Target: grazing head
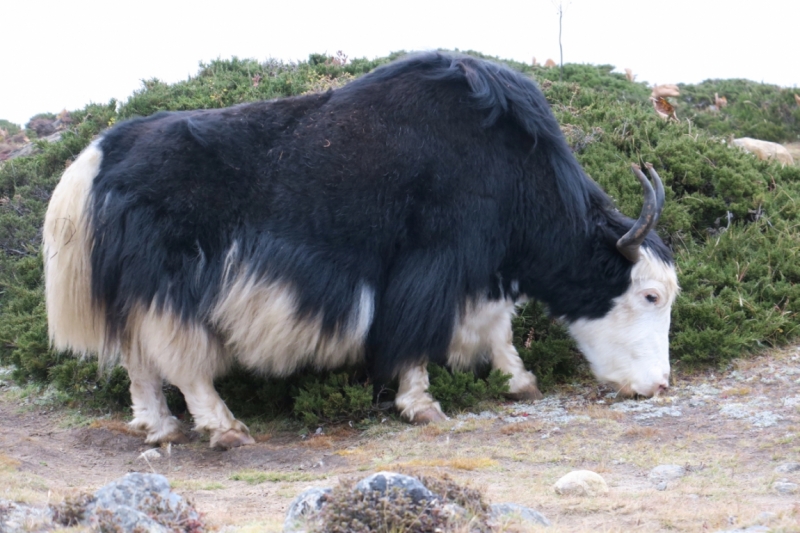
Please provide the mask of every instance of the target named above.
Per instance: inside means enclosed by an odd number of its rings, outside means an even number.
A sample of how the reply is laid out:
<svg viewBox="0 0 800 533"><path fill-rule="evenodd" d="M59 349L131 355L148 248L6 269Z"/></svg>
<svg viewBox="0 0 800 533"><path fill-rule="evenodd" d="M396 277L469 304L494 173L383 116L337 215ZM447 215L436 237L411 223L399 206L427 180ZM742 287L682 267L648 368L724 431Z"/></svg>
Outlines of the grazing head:
<svg viewBox="0 0 800 533"><path fill-rule="evenodd" d="M640 394L646 396L656 395L668 387L670 370L668 337L671 309L679 290L674 264L667 249L652 230L656 223L664 203L664 188L656 172L648 165L649 172L656 186L655 191L639 168L634 165L634 171L645 189L645 199L641 216L625 234L616 241L616 249L632 266L625 291L613 299L609 310L599 317L581 317L568 321L569 329L589 363L597 379L614 387L624 395Z"/></svg>

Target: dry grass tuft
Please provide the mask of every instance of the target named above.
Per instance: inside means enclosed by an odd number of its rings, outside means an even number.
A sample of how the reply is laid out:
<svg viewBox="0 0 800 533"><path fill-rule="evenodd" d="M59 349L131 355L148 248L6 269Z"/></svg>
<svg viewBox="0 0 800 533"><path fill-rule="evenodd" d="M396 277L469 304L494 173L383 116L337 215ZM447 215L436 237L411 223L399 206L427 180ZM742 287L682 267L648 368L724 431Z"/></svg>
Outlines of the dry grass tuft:
<svg viewBox="0 0 800 533"><path fill-rule="evenodd" d="M418 429L418 435L422 437L433 438L437 437L445 433L445 429L441 425L437 424L429 424L424 426L423 426Z"/></svg>
<svg viewBox="0 0 800 533"><path fill-rule="evenodd" d="M185 479L170 480L170 487L174 490L193 490L191 491L204 490L210 491L213 490L220 490L225 489L225 485L219 482L206 479Z"/></svg>
<svg viewBox="0 0 800 533"><path fill-rule="evenodd" d="M141 435L144 433L139 430L131 428L127 423L116 419L99 419L91 422L88 427L92 429L106 429L110 431L127 435Z"/></svg>
<svg viewBox="0 0 800 533"><path fill-rule="evenodd" d="M660 431L656 428L651 426L634 426L625 430L622 435L623 437L634 438L646 438L650 439L655 437L659 435Z"/></svg>
<svg viewBox="0 0 800 533"><path fill-rule="evenodd" d="M326 479L326 475L316 475L304 472L292 471L262 471L250 469L236 471L230 475L229 479L235 481L243 481L253 485L268 482L276 483L281 482L305 482Z"/></svg>
<svg viewBox="0 0 800 533"><path fill-rule="evenodd" d="M483 457L452 457L454 458L426 459L417 459L401 463L396 463L391 467L396 468L440 467L471 471L487 468L491 468L497 466L498 462L494 459Z"/></svg>
<svg viewBox="0 0 800 533"><path fill-rule="evenodd" d="M723 398L730 397L746 396L752 393L752 387L741 386L743 387L737 387L726 389L721 392L721 395Z"/></svg>
<svg viewBox="0 0 800 533"><path fill-rule="evenodd" d="M588 405L583 411L583 413L593 419L605 419L617 421L623 420L626 416L624 412L609 409L607 405Z"/></svg>
<svg viewBox="0 0 800 533"><path fill-rule="evenodd" d="M252 435L252 436L257 443L261 443L269 441L274 436L270 433L264 433L260 434Z"/></svg>
<svg viewBox="0 0 800 533"><path fill-rule="evenodd" d="M356 457L362 456L366 454L366 451L360 447L351 448L336 450L334 453L337 455L345 457L351 456Z"/></svg>
<svg viewBox="0 0 800 533"><path fill-rule="evenodd" d="M0 454L0 471L15 471L22 463L18 460L10 457L4 454Z"/></svg>
<svg viewBox="0 0 800 533"><path fill-rule="evenodd" d="M317 436L312 436L302 441L301 442L301 446L314 449L328 449L334 447L334 441L332 437L327 435L319 435Z"/></svg>
<svg viewBox="0 0 800 533"><path fill-rule="evenodd" d="M512 435L522 433L533 433L540 432L544 426L544 422L536 420L538 421L529 421L505 425L500 429L500 433L504 435Z"/></svg>

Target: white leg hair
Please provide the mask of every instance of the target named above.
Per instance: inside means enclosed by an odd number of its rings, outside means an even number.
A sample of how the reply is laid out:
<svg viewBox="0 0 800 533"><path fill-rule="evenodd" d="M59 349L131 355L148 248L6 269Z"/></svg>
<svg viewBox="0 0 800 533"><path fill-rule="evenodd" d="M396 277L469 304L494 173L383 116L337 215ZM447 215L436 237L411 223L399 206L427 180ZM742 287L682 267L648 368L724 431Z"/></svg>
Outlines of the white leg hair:
<svg viewBox="0 0 800 533"><path fill-rule="evenodd" d="M186 323L169 310L159 311L152 305L147 311L140 309L132 313L129 323L130 331L134 332L131 342L131 348L126 367L137 369L152 368L152 375L162 376L181 390L194 419L196 429L211 432L211 447L229 448L254 443L246 426L234 418L214 388L213 379L227 368L230 360L218 339L200 324Z"/></svg>
<svg viewBox="0 0 800 533"><path fill-rule="evenodd" d="M186 442L186 437L181 430L180 423L169 411L162 388L162 379L158 371L148 364L138 362L126 365L131 384L130 389L134 417L129 426L138 430L143 430L147 432L146 443L174 442Z"/></svg>
<svg viewBox="0 0 800 533"><path fill-rule="evenodd" d="M173 382L182 392L195 422L195 429L210 432L210 447L217 447L226 449L254 443L245 424L235 419L233 415L219 396L213 385L213 379L208 376L195 376L185 375Z"/></svg>
<svg viewBox="0 0 800 533"><path fill-rule="evenodd" d="M542 395L537 386L536 376L531 372L526 370L517 350L513 345L513 335L510 318L504 322L504 326L499 325L493 331L490 339L491 345L491 359L492 367L510 375L508 396L518 400L536 400L541 399Z"/></svg>
<svg viewBox="0 0 800 533"><path fill-rule="evenodd" d="M448 356L448 362L451 367L457 369L471 369L488 353L493 368L511 375L509 383L509 397L520 400L534 400L542 397L537 387L535 375L526 370L512 341L513 337L511 322L516 313L516 304L509 299L490 301L481 299L469 302L455 329Z"/></svg>
<svg viewBox="0 0 800 533"><path fill-rule="evenodd" d="M440 406L428 392L429 382L427 370L427 363L406 368L399 375L399 389L395 399L395 405L403 417L413 423L421 424L443 420L447 418L443 413Z"/></svg>

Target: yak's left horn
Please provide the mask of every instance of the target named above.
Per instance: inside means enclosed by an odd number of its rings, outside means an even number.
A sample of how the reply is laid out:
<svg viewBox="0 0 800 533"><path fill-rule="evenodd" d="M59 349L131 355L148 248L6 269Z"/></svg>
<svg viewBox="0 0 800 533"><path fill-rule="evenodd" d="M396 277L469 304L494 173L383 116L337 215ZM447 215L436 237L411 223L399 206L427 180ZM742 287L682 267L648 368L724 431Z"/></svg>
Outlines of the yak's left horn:
<svg viewBox="0 0 800 533"><path fill-rule="evenodd" d="M630 261L635 263L639 258L641 245L648 233L655 227L664 205L665 193L662 181L650 163L646 163L646 167L655 185L655 190L638 165L632 163L632 170L643 186L644 192L644 201L641 214L629 231L618 240L616 244L618 251Z"/></svg>

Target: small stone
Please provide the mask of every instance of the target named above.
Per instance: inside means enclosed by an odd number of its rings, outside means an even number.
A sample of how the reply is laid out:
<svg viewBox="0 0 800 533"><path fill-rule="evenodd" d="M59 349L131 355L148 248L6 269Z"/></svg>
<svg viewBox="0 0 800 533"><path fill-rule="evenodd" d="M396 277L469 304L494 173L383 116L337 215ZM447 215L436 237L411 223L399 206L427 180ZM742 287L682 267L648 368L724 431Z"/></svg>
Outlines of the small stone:
<svg viewBox="0 0 800 533"><path fill-rule="evenodd" d="M770 411L766 411L757 413L750 417L750 420L754 427L771 427L777 425L778 422L784 418L780 415L774 413Z"/></svg>
<svg viewBox="0 0 800 533"><path fill-rule="evenodd" d="M657 466L650 471L648 478L651 482L658 483L677 479L684 476L687 470L683 466L666 464Z"/></svg>
<svg viewBox="0 0 800 533"><path fill-rule="evenodd" d="M667 483L666 481L662 481L656 485L656 490L661 491L665 491L667 488Z"/></svg>
<svg viewBox="0 0 800 533"><path fill-rule="evenodd" d="M767 524L775 520L779 516L775 513L769 512L761 512L755 520L760 524Z"/></svg>
<svg viewBox="0 0 800 533"><path fill-rule="evenodd" d="M790 473L800 471L800 463L792 462L782 464L775 468L775 473Z"/></svg>
<svg viewBox="0 0 800 533"><path fill-rule="evenodd" d="M140 454L138 458L145 460L156 460L162 457L161 453L155 448L151 448Z"/></svg>
<svg viewBox="0 0 800 533"><path fill-rule="evenodd" d="M513 503L491 504L491 520L494 522L507 518L518 517L524 521L529 523L546 526L551 526L550 521L542 514L528 507Z"/></svg>
<svg viewBox="0 0 800 533"><path fill-rule="evenodd" d="M779 482L781 481L773 483L772 488L777 492L781 494L794 494L798 492L798 484L789 482Z"/></svg>
<svg viewBox="0 0 800 533"><path fill-rule="evenodd" d="M417 479L413 477L397 473L384 471L373 474L362 480L357 483L355 489L362 492L377 491L381 493L386 493L389 489L396 488L401 490L407 493L413 502L417 503L423 500L430 501L438 498Z"/></svg>
<svg viewBox="0 0 800 533"><path fill-rule="evenodd" d="M792 397L784 399L783 404L784 407L793 407L800 406L800 395L796 395Z"/></svg>
<svg viewBox="0 0 800 533"><path fill-rule="evenodd" d="M585 496L595 496L607 494L609 490L605 480L597 473L587 470L579 470L568 473L557 481L554 486L555 492L560 495Z"/></svg>
<svg viewBox="0 0 800 533"><path fill-rule="evenodd" d="M292 502L289 507L284 523L283 533L300 533L306 531L306 526L321 509L325 504L327 495L331 493L331 488L310 488L298 495Z"/></svg>

